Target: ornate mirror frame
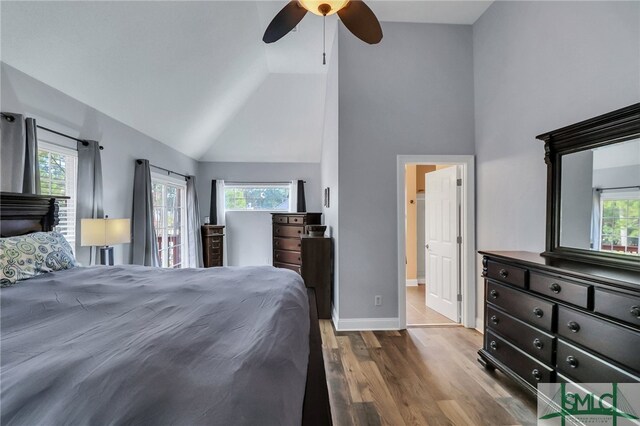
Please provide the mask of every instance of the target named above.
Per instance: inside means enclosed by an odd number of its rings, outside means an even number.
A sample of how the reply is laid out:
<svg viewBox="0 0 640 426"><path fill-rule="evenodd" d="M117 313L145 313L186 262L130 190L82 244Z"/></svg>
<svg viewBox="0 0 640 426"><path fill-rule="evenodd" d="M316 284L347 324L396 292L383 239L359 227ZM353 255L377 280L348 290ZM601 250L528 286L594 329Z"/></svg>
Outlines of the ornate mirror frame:
<svg viewBox="0 0 640 426"><path fill-rule="evenodd" d="M583 261L635 270L640 270L640 257L560 246L560 214L562 163L561 159L563 155L613 144L629 140L640 138L640 102L627 107L565 127L539 135L537 138L545 142L545 162L547 166L547 200L546 223L546 247L542 255L547 257Z"/></svg>

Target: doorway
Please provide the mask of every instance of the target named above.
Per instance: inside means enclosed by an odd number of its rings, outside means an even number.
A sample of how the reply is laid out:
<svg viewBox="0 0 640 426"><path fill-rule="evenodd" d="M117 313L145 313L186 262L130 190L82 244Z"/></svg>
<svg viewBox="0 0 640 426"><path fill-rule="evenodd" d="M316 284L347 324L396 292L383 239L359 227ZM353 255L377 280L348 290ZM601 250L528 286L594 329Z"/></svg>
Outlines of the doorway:
<svg viewBox="0 0 640 426"><path fill-rule="evenodd" d="M474 156L398 156L398 260L399 322L400 328L423 326L458 326L475 327L475 289L474 192Z"/></svg>

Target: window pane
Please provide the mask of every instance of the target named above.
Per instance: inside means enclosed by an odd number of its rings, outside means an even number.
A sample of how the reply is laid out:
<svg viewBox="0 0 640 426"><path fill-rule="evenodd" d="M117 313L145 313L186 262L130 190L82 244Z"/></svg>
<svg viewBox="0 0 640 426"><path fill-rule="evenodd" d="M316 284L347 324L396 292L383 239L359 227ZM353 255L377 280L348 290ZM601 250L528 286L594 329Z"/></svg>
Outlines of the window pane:
<svg viewBox="0 0 640 426"><path fill-rule="evenodd" d="M159 251L161 262L161 266L166 268L181 267L185 264L183 256L184 245L182 240L183 226L182 219L184 216L184 203L182 199L184 196L184 188L177 185L154 179L153 188L154 218L158 240Z"/></svg>
<svg viewBox="0 0 640 426"><path fill-rule="evenodd" d="M255 210L278 211L288 211L289 207L289 185L267 185L263 186L225 186L225 210Z"/></svg>

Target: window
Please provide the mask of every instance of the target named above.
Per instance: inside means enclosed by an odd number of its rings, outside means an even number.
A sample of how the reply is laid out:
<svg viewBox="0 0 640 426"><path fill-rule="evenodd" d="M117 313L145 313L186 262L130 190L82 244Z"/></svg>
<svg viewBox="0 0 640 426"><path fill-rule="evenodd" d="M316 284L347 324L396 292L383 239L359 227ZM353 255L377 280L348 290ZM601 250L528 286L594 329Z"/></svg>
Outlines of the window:
<svg viewBox="0 0 640 426"><path fill-rule="evenodd" d="M229 184L225 183L224 189L225 201L225 211L289 211L290 205L290 184L271 184L267 183L253 184Z"/></svg>
<svg viewBox="0 0 640 426"><path fill-rule="evenodd" d="M160 265L165 268L180 268L187 267L186 222L186 185L184 181L178 181L162 176L153 175L152 180L154 223L157 236Z"/></svg>
<svg viewBox="0 0 640 426"><path fill-rule="evenodd" d="M38 159L41 187L41 194L45 195L62 196L71 197L67 199L58 200L60 224L55 229L65 237L75 252L76 230L76 195L77 173L77 151L57 146L39 140Z"/></svg>
<svg viewBox="0 0 640 426"><path fill-rule="evenodd" d="M612 192L610 193L604 192L601 197L601 249L605 251L621 252L625 253L639 255L638 251L640 224L640 190L637 191L620 193Z"/></svg>

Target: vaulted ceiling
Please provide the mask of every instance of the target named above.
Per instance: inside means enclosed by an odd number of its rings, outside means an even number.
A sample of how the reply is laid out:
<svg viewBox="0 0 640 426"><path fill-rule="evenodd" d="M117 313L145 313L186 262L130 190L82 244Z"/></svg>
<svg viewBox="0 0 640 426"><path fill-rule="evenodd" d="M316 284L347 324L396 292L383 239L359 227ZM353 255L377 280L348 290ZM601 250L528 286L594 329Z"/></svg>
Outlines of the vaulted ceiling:
<svg viewBox="0 0 640 426"><path fill-rule="evenodd" d="M267 46L261 41L263 30L286 1L161 1L137 2L115 1L42 2L2 1L0 5L1 19L1 61L194 158L207 161L319 162L325 105L326 66L322 65L322 19L309 13L296 30L276 43ZM370 6L382 21L472 24L490 5L490 1L394 1L369 1ZM327 59L336 33L337 18L327 17Z"/></svg>

